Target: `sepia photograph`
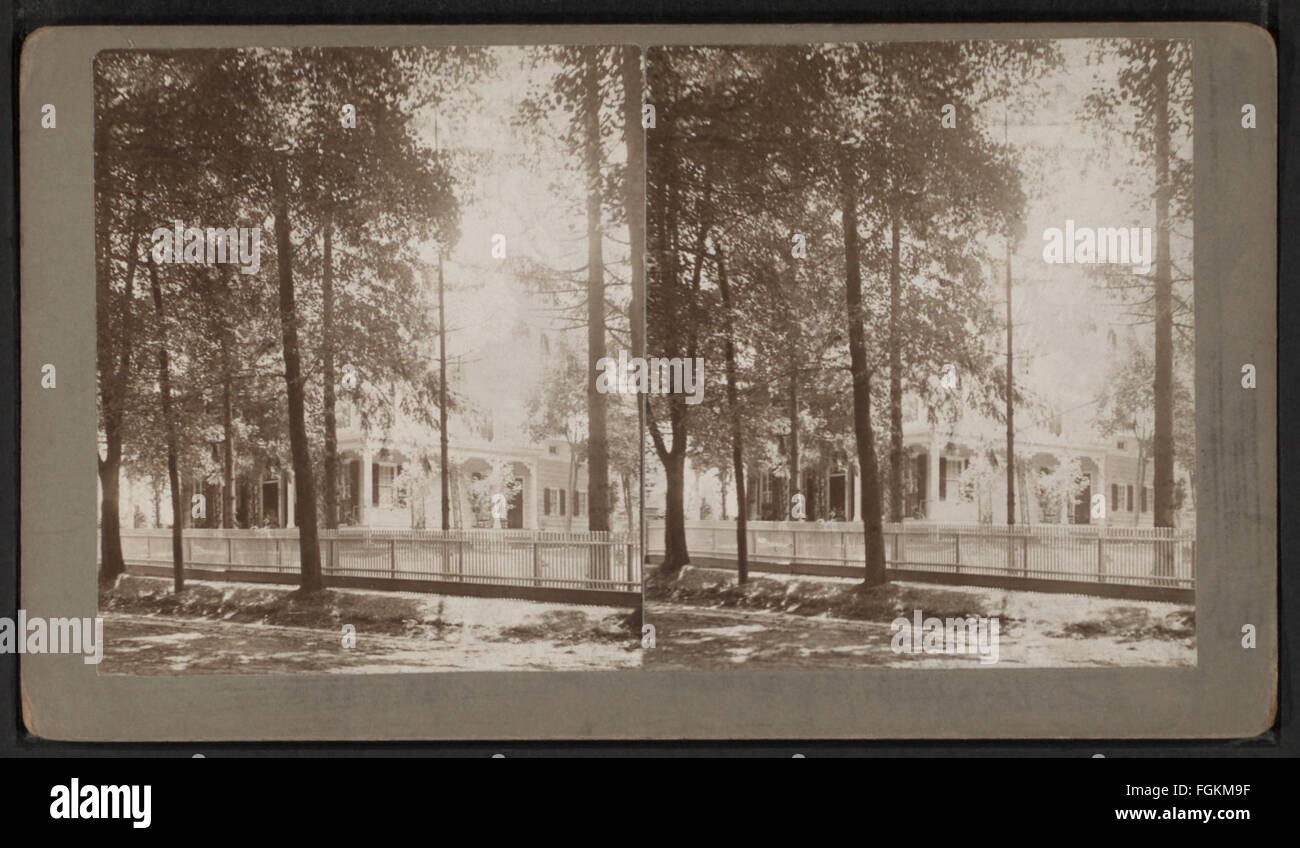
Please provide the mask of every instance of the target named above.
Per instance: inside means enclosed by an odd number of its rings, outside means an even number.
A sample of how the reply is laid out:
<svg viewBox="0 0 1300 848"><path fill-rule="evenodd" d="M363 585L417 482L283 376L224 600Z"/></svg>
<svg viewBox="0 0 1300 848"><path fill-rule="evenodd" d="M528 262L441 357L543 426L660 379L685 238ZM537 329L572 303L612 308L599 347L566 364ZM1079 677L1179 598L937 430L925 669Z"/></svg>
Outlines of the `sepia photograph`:
<svg viewBox="0 0 1300 848"><path fill-rule="evenodd" d="M636 398L596 384L609 359L639 344L643 197L640 52L613 46L441 47L420 48L278 48L103 51L94 65L94 171L98 380L99 594L105 649L99 674L158 675L623 669L640 666L642 588L640 435Z"/></svg>
<svg viewBox="0 0 1300 848"><path fill-rule="evenodd" d="M19 259L17 601L0 619L0 663L11 666L17 751L128 749L187 759L283 751L514 756L815 756L847 752L1050 753L1105 758L1155 742L1177 751L1268 750L1286 714L1278 558L1278 296L1278 92L1276 34L1246 21L1109 23L937 23L229 26L39 25L18 41ZM110 796L65 775L37 788L53 818L88 818L68 798ZM1155 801L1134 783L1110 790L1116 810ZM1167 799L1185 806L1208 775Z"/></svg>
<svg viewBox="0 0 1300 848"><path fill-rule="evenodd" d="M647 135L647 354L696 368L697 391L648 395L645 435L646 624L655 639L643 662L655 669L1195 666L1196 510L1195 347L1192 251L1192 54L1190 40L1110 39L914 41L786 46L667 46L646 51L647 95L662 123Z"/></svg>

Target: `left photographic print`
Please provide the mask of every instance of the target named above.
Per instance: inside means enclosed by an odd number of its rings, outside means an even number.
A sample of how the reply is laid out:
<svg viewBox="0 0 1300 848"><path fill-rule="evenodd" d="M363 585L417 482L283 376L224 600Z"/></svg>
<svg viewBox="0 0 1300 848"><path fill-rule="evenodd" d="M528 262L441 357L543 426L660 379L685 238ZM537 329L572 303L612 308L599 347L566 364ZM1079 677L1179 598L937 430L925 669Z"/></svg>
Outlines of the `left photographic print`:
<svg viewBox="0 0 1300 848"><path fill-rule="evenodd" d="M102 675L255 674L621 669L641 665L640 441L636 397L603 390L601 369L622 351L639 349L643 160L640 51L629 46L111 50L95 58L94 120L99 480L99 605L104 624Z"/></svg>

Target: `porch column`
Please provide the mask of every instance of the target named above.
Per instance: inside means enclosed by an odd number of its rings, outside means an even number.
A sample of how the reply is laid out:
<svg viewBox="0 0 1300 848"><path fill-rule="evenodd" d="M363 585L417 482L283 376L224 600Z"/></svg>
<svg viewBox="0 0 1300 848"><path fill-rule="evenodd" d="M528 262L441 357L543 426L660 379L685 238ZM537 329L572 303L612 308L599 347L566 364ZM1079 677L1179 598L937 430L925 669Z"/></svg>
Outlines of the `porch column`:
<svg viewBox="0 0 1300 848"><path fill-rule="evenodd" d="M941 447L939 442L932 437L929 442L927 461L928 465L925 496L925 508L924 513L927 521L938 521L940 462Z"/></svg>
<svg viewBox="0 0 1300 848"><path fill-rule="evenodd" d="M1107 483L1105 473L1106 457L1104 452L1097 456L1093 457L1097 470L1095 475L1096 479L1095 483L1094 494L1102 494L1105 505L1104 517L1101 521L1102 524L1110 524L1111 503L1109 487ZM1091 503L1090 506L1090 523L1096 523L1097 519L1091 518Z"/></svg>
<svg viewBox="0 0 1300 848"><path fill-rule="evenodd" d="M525 529L538 529L537 491L538 471L535 462L526 463L527 474L524 481L521 496L523 508L523 524ZM588 510L591 504L588 500Z"/></svg>
<svg viewBox="0 0 1300 848"><path fill-rule="evenodd" d="M360 490L357 494L357 522L359 526L367 526L366 515L369 509L372 490L372 462L368 443L363 443L360 452L361 471L360 475Z"/></svg>
<svg viewBox="0 0 1300 848"><path fill-rule="evenodd" d="M285 513L286 519L285 528L291 528L296 527L296 489L295 482L291 475L284 475L287 482L285 500L286 498Z"/></svg>

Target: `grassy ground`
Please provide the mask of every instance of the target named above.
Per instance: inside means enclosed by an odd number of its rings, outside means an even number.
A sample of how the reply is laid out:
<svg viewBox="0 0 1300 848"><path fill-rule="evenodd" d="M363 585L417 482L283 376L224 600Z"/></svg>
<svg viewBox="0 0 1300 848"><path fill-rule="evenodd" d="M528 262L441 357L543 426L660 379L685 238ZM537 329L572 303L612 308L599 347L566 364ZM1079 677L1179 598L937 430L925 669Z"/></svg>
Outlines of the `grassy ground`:
<svg viewBox="0 0 1300 848"><path fill-rule="evenodd" d="M166 579L124 576L111 588L100 591L100 609L105 618L106 654L100 673L152 674L185 672L253 673L341 671L470 670L618 668L639 665L639 622L629 610L511 600L338 589L305 595L285 587L189 580L185 591L177 596ZM356 634L356 649L343 646L344 625L351 625Z"/></svg>
<svg viewBox="0 0 1300 848"><path fill-rule="evenodd" d="M917 609L927 618L997 617L1001 625L999 665L1052 666L1196 665L1194 611L1188 606L1166 603L1121 601L1092 597L896 582L865 590L855 581L800 577L751 577L744 587L737 585L734 572L687 567L671 580L653 569L646 579L646 622L656 627L656 649L645 652L646 665L675 668L706 668L741 664L768 667L896 665L956 666L979 663L976 657L895 653L891 647L891 621L900 617L911 619Z"/></svg>
<svg viewBox="0 0 1300 848"><path fill-rule="evenodd" d="M646 603L667 602L724 609L764 610L808 617L829 616L842 619L888 623L905 611L908 616L913 609L922 608L934 616L995 615L999 610L989 608L988 599L978 591L895 582L866 591L856 582L832 578L751 576L743 587L737 584L735 573L725 570L688 567L674 577L667 577L658 569L652 569L644 582Z"/></svg>

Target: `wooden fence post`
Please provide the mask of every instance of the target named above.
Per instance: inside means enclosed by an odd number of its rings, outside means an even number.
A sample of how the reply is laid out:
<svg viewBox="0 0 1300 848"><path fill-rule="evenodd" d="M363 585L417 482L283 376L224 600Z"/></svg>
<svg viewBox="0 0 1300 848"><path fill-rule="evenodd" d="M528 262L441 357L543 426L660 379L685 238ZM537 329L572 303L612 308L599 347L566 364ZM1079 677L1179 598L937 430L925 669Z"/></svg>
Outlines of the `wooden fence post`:
<svg viewBox="0 0 1300 848"><path fill-rule="evenodd" d="M537 540L534 539L531 546L532 553L534 584L536 586L541 586L541 580L538 544Z"/></svg>
<svg viewBox="0 0 1300 848"><path fill-rule="evenodd" d="M390 578L395 578L396 568L396 537L390 539Z"/></svg>
<svg viewBox="0 0 1300 848"><path fill-rule="evenodd" d="M960 534L959 530L954 532L955 546L955 573L960 574L961 560L961 553Z"/></svg>
<svg viewBox="0 0 1300 848"><path fill-rule="evenodd" d="M1097 560L1098 568L1099 582L1106 582L1106 576L1104 554L1104 531L1099 528L1097 545L1098 555Z"/></svg>

